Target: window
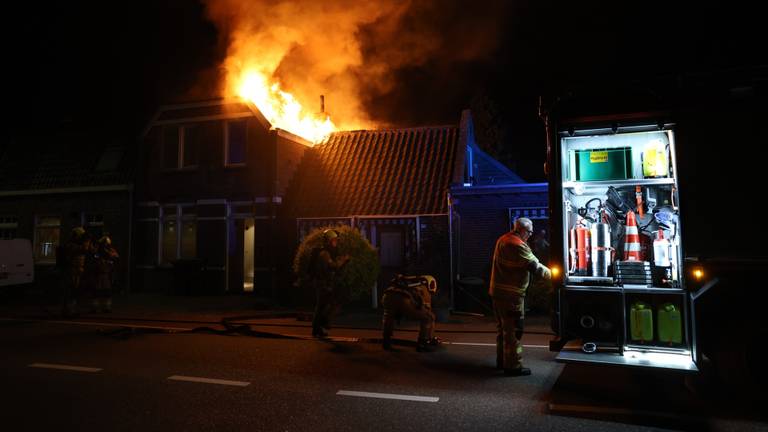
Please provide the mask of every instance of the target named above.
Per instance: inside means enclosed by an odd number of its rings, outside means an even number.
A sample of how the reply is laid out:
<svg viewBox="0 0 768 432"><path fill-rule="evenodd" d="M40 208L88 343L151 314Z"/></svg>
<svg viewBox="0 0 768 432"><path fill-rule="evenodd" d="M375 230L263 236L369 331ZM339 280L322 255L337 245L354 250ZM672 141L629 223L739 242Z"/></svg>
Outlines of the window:
<svg viewBox="0 0 768 432"><path fill-rule="evenodd" d="M139 203L136 213L137 218L134 255L136 265L142 267L152 267L157 265L159 257L159 214L160 210L157 203Z"/></svg>
<svg viewBox="0 0 768 432"><path fill-rule="evenodd" d="M183 259L196 258L196 243L197 239L196 235L197 231L196 222L196 208L192 206L181 207L182 220L180 236L180 257Z"/></svg>
<svg viewBox="0 0 768 432"><path fill-rule="evenodd" d="M200 138L201 130L196 126L190 124L185 126L168 126L164 129L163 140L163 168L171 170L173 169L194 168L198 163L198 152L200 148Z"/></svg>
<svg viewBox="0 0 768 432"><path fill-rule="evenodd" d="M181 168L189 168L197 166L198 162L198 153L200 145L200 129L196 126L185 126L181 128Z"/></svg>
<svg viewBox="0 0 768 432"><path fill-rule="evenodd" d="M178 259L188 259L196 257L197 228L196 223L196 210L194 206L188 205L163 206L162 231L162 250L161 263L165 264L169 264Z"/></svg>
<svg viewBox="0 0 768 432"><path fill-rule="evenodd" d="M245 164L246 160L247 121L243 120L226 122L225 131L225 165L240 165Z"/></svg>
<svg viewBox="0 0 768 432"><path fill-rule="evenodd" d="M180 146L179 127L173 126L168 126L164 128L163 141L163 169L178 169L178 159Z"/></svg>
<svg viewBox="0 0 768 432"><path fill-rule="evenodd" d="M18 224L18 218L15 216L0 216L0 240L17 238Z"/></svg>
<svg viewBox="0 0 768 432"><path fill-rule="evenodd" d="M83 218L84 222L84 227L88 233L92 236L93 239L97 240L104 235L104 218L102 214L92 214L86 213Z"/></svg>
<svg viewBox="0 0 768 432"><path fill-rule="evenodd" d="M54 264L56 261L56 249L60 242L61 219L58 217L45 216L45 217L36 217L35 233L34 258L37 263L48 264Z"/></svg>

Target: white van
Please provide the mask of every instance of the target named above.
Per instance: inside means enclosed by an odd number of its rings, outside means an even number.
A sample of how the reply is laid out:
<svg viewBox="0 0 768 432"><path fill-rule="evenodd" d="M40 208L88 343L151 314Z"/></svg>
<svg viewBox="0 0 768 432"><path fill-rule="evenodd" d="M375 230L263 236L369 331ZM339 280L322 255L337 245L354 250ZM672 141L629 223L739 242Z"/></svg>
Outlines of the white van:
<svg viewBox="0 0 768 432"><path fill-rule="evenodd" d="M9 240L0 240L0 289L6 286L28 284L34 282L34 268L31 242L26 239L13 239Z"/></svg>

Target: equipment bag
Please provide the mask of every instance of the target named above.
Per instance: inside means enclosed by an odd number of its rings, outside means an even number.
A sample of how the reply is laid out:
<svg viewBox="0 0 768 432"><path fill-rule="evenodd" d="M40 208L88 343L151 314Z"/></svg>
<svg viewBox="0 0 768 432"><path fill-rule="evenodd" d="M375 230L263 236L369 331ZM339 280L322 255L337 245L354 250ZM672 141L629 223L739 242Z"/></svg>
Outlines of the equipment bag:
<svg viewBox="0 0 768 432"><path fill-rule="evenodd" d="M630 339L634 342L648 343L652 341L654 332L653 317L653 311L649 305L641 301L637 301L630 307Z"/></svg>
<svg viewBox="0 0 768 432"><path fill-rule="evenodd" d="M657 313L658 324L658 336L660 342L670 344L682 344L682 325L680 309L674 304L670 303L667 303L659 306Z"/></svg>

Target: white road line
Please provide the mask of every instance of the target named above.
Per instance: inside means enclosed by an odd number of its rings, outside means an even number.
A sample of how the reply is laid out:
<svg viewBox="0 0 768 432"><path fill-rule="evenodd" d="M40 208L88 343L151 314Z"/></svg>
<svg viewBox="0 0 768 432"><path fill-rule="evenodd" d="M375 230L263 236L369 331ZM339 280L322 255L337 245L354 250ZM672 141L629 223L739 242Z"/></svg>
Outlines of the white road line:
<svg viewBox="0 0 768 432"><path fill-rule="evenodd" d="M169 380L182 381L203 383L236 386L243 387L248 386L251 382L236 381L196 377L178 375L174 375L167 378Z"/></svg>
<svg viewBox="0 0 768 432"><path fill-rule="evenodd" d="M409 395L390 394L384 393L361 392L355 391L340 390L335 394L344 396L363 397L371 398L390 399L411 401L424 402L430 402L434 403L439 401L438 397L415 396Z"/></svg>
<svg viewBox="0 0 768 432"><path fill-rule="evenodd" d="M490 346L494 347L497 345L494 343L484 343L462 342L451 342L447 341L443 343L454 345L477 346ZM525 345L524 343L523 347L528 348L549 348L549 346L545 345Z"/></svg>
<svg viewBox="0 0 768 432"><path fill-rule="evenodd" d="M38 363L29 364L28 367L41 368L53 369L74 371L85 372L97 372L102 371L102 368L84 367L78 366L64 365L58 364Z"/></svg>
<svg viewBox="0 0 768 432"><path fill-rule="evenodd" d="M445 343L453 345L477 346L496 346L496 344L486 343L480 343L460 342L450 342L446 341Z"/></svg>

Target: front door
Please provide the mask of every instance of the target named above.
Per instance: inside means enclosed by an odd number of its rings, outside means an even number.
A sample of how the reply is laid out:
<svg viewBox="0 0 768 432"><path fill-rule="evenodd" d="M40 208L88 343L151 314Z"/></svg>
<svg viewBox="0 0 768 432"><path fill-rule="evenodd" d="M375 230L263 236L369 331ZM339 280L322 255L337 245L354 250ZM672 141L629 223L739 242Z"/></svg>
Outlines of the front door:
<svg viewBox="0 0 768 432"><path fill-rule="evenodd" d="M379 225L376 227L381 271L378 286L378 292L379 296L388 285L390 280L399 273L405 272L405 230L404 226L398 225Z"/></svg>

